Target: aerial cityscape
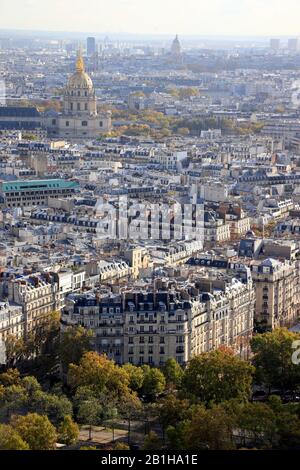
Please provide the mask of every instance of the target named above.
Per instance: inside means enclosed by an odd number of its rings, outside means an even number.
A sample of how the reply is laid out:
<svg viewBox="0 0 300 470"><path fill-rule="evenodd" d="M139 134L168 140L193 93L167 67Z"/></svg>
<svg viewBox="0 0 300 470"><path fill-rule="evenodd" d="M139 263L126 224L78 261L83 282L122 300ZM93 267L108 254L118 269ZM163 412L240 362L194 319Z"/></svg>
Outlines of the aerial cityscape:
<svg viewBox="0 0 300 470"><path fill-rule="evenodd" d="M136 1L113 0L106 10L105 2L86 1L88 13L75 1L73 15L63 17L71 2L43 2L4 1L0 23L0 450L52 450L67 456L61 450L107 450L111 460L130 451L156 451L164 459L168 451L261 450L300 450L300 29L295 22L300 6L292 0L281 27L281 2L266 0L264 4L274 4L274 22L262 28L266 5L248 10L247 2L213 0L198 22L179 5L173 15L170 1L162 2L158 19L159 2L145 2L145 11L138 11ZM101 463L133 465L129 458ZM261 14L253 29L245 21ZM228 26L221 26L222 12L230 18ZM197 2L186 0L198 15ZM208 27L217 11L216 23Z"/></svg>

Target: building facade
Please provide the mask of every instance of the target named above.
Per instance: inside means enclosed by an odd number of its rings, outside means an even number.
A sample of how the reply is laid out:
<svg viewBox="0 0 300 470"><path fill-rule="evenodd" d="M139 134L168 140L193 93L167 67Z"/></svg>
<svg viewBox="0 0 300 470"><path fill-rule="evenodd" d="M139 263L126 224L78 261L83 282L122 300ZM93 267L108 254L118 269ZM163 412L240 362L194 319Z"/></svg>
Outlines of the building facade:
<svg viewBox="0 0 300 470"><path fill-rule="evenodd" d="M104 353L118 363L131 363L137 365L147 364L161 367L169 358L175 358L179 364L185 365L192 356L224 346L232 347L235 353L245 358L249 355L249 343L253 328L255 294L250 275L244 282L234 278L221 279L199 279L183 286L169 280L156 280L153 286L143 289L128 289L118 294L109 293L101 295L91 293L72 295L67 298L66 305L62 312L62 330L69 326L81 325L94 331L94 348L100 353Z"/></svg>

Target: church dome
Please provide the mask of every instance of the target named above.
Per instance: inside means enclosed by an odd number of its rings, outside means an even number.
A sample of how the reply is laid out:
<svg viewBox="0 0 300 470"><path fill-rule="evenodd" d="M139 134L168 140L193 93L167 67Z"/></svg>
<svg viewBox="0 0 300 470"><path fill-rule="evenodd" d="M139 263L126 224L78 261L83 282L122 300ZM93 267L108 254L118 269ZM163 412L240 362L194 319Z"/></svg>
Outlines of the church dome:
<svg viewBox="0 0 300 470"><path fill-rule="evenodd" d="M91 79L89 75L85 72L83 59L81 53L79 53L76 63L76 70L74 74L72 74L68 80L67 84L67 88L70 89L93 89L93 84Z"/></svg>

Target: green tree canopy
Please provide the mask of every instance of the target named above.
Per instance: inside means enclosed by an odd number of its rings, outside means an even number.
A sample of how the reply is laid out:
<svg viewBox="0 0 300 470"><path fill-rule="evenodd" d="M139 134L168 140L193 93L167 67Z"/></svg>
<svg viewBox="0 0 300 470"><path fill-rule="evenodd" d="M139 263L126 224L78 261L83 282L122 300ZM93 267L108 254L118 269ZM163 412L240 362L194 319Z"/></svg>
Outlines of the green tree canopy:
<svg viewBox="0 0 300 470"><path fill-rule="evenodd" d="M204 353L191 359L184 373L182 383L183 389L187 394L194 395L202 401L207 403L211 401L218 403L234 398L245 400L249 399L254 368L245 361L237 357L229 349L220 349L208 353Z"/></svg>
<svg viewBox="0 0 300 470"><path fill-rule="evenodd" d="M0 424L0 450L29 450L29 446L28 445L21 437L16 430L15 431L11 425Z"/></svg>
<svg viewBox="0 0 300 470"><path fill-rule="evenodd" d="M143 394L147 395L148 397L153 399L158 395L164 391L166 384L166 380L163 374L159 369L153 368L145 364L142 368L143 368L144 376L144 380L142 390Z"/></svg>
<svg viewBox="0 0 300 470"><path fill-rule="evenodd" d="M80 326L76 327L70 327L65 330L61 335L60 343L59 348L59 356L63 367L67 368L71 364L78 364L80 361L84 353L91 350L91 344L93 336L92 332Z"/></svg>
<svg viewBox="0 0 300 470"><path fill-rule="evenodd" d="M68 445L72 445L77 443L79 436L79 428L77 424L75 423L70 415L66 415L60 425L58 429L58 436L59 442Z"/></svg>
<svg viewBox="0 0 300 470"><path fill-rule="evenodd" d="M271 332L261 334L254 336L251 342L251 347L254 354L253 363L256 369L255 377L258 382L263 384L270 388L273 387L288 390L296 390L300 385L300 366L292 363L292 356L295 351L292 347L293 342L300 339L300 334L291 332L284 328L278 328Z"/></svg>
<svg viewBox="0 0 300 470"><path fill-rule="evenodd" d="M29 446L30 450L50 450L55 449L57 437L56 431L54 426L52 425L47 416L41 416L36 413L29 413L25 416L13 416L11 420L11 424L15 430L21 437Z"/></svg>
<svg viewBox="0 0 300 470"><path fill-rule="evenodd" d="M181 386L181 384L183 376L183 370L182 368L174 358L169 358L166 362L162 368L162 371L165 377L167 385L173 385L177 388Z"/></svg>

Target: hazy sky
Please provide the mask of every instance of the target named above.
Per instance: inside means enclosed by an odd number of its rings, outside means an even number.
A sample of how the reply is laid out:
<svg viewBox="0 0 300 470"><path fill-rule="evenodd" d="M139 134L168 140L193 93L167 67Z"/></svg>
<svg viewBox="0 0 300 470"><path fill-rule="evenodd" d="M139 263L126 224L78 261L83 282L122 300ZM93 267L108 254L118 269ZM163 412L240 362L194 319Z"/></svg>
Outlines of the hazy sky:
<svg viewBox="0 0 300 470"><path fill-rule="evenodd" d="M11 29L30 29L56 31L107 32L152 33L212 35L261 35L265 36L280 35L294 36L300 34L300 0L0 0L0 28Z"/></svg>

